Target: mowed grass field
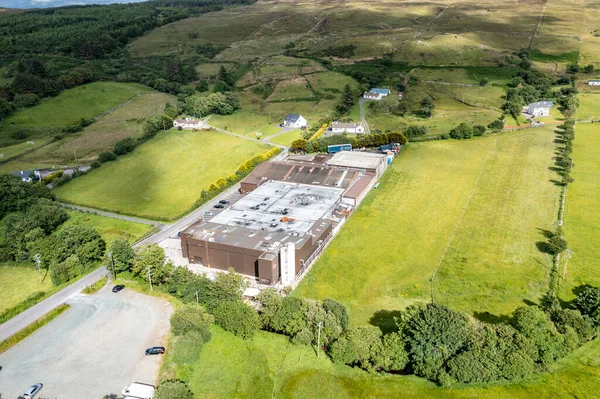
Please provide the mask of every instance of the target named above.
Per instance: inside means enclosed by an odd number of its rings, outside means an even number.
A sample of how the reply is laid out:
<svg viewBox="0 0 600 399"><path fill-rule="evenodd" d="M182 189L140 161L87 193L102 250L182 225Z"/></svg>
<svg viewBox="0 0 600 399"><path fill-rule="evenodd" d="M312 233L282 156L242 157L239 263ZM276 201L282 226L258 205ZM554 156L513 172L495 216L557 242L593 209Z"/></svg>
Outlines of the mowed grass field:
<svg viewBox="0 0 600 399"><path fill-rule="evenodd" d="M566 202L564 223L565 237L573 253L567 264L564 259L560 266L560 274L566 278L561 284L561 298L567 300L573 299L575 295L574 290L584 285L600 286L600 204L598 200L600 193L600 165L597 160L600 152L600 130L597 124L577 124L573 152L575 166L572 173L575 182L567 187ZM567 267L565 274L565 263Z"/></svg>
<svg viewBox="0 0 600 399"><path fill-rule="evenodd" d="M32 263L31 267L21 267L4 265L0 265L0 313L22 301L35 292L47 291L51 290L53 286L50 277L47 275L41 284L37 270Z"/></svg>
<svg viewBox="0 0 600 399"><path fill-rule="evenodd" d="M76 225L83 226L96 229L108 244L118 238L123 238L132 243L139 239L151 231L154 228L150 225L132 222L94 214L68 210L69 218L61 227Z"/></svg>
<svg viewBox="0 0 600 399"><path fill-rule="evenodd" d="M4 120L0 129L0 139L5 139L6 132L21 128L41 128L62 127L78 123L82 119L90 119L120 104L138 94L153 91L148 87L132 83L104 82L95 82L64 91L57 96L44 101L37 106L21 110L11 115Z"/></svg>
<svg viewBox="0 0 600 399"><path fill-rule="evenodd" d="M510 313L526 299L534 300L545 290L550 258L536 250L536 242L544 239L539 229L551 229L556 217L558 190L549 180L555 177L548 168L552 163L554 133L549 129L532 129L467 141L444 141L408 144L386 172L378 189L371 192L294 292L295 296L320 299L327 298L337 299L349 307L352 323L356 325L366 324L375 311L400 309L416 301L431 300L430 280L447 247L447 252L434 282L436 301L470 312Z"/></svg>
<svg viewBox="0 0 600 399"><path fill-rule="evenodd" d="M190 365L174 365L169 353L164 361L161 378L179 378L187 382L197 398L238 398L243 399L270 398L311 399L315 398L330 399L395 398L423 399L436 398L453 399L482 398L487 399L572 398L595 398L600 386L600 341L595 341L587 344L554 365L551 372L536 375L528 381L495 385L442 388L426 380L413 376L371 374L361 370L333 364L323 352L318 358L311 347L291 344L286 336L261 331L251 340L244 340L215 326L211 328L212 340L204 346L196 362Z"/></svg>
<svg viewBox="0 0 600 399"><path fill-rule="evenodd" d="M137 148L131 154L121 157L116 161L108 163L84 176L56 189L55 192L59 199L95 208L107 209L132 214L151 219L171 219L188 210L200 196L200 192L221 177L225 178L235 171L240 164L255 155L266 151L271 147L216 132L195 132L171 130L160 134L149 142Z"/></svg>

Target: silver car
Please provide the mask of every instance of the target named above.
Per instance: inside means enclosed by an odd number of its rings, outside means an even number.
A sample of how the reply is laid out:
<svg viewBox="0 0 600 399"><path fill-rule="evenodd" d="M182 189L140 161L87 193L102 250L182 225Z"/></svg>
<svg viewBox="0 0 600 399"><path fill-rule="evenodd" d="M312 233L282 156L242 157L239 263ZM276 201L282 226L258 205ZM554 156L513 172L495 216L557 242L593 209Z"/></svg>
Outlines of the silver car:
<svg viewBox="0 0 600 399"><path fill-rule="evenodd" d="M24 399L32 399L43 388L43 384L42 383L38 383L29 387L22 396L23 396Z"/></svg>

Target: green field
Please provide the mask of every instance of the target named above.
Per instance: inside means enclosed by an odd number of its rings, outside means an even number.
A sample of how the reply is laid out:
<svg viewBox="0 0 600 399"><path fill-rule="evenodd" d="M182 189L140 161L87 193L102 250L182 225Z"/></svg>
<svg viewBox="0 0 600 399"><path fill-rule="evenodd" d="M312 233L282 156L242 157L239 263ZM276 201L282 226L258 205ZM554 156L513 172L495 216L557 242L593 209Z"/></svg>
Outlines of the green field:
<svg viewBox="0 0 600 399"><path fill-rule="evenodd" d="M566 197L566 205L564 226L566 238L573 253L565 271L565 262L561 263L560 274L565 277L561 292L563 299L569 300L575 297L573 290L585 284L600 286L600 276L598 270L600 255L600 206L598 202L598 195L600 195L600 166L597 159L600 149L598 125L594 124L578 124L576 128L573 153L575 166L572 175L576 182L568 186Z"/></svg>
<svg viewBox="0 0 600 399"><path fill-rule="evenodd" d="M96 82L66 90L55 97L49 99L34 107L25 109L12 114L3 121L0 131L0 140L4 141L8 138L6 133L21 129L32 129L61 127L79 123L81 119L90 119L120 104L138 94L151 91L152 89L138 84L130 83L104 82Z"/></svg>
<svg viewBox="0 0 600 399"><path fill-rule="evenodd" d="M53 286L50 278L46 277L41 284L37 270L32 263L30 267L23 267L0 265L0 313L24 300L33 293L43 291L45 292L51 290Z"/></svg>
<svg viewBox="0 0 600 399"><path fill-rule="evenodd" d="M10 158L14 157L27 151L30 151L35 148L43 145L47 141L43 139L39 140L35 139L37 140L32 140L18 144L6 147L0 147L0 160L6 160Z"/></svg>
<svg viewBox="0 0 600 399"><path fill-rule="evenodd" d="M62 226L67 226L78 225L96 229L100 234L107 244L118 238L125 238L130 242L134 242L142 237L154 228L150 225L132 222L94 214L68 210L69 218Z"/></svg>
<svg viewBox="0 0 600 399"><path fill-rule="evenodd" d="M556 216L558 189L549 181L556 176L548 169L552 164L554 134L547 128L530 130L461 142L447 141L411 144L405 148L382 178L380 187L369 195L295 291L296 296L320 299L330 297L341 301L349 307L353 323L364 325L375 311L401 309L412 302L431 299L430 279L448 247L434 282L436 301L470 312L510 313L525 299L536 300L546 287L546 275L551 259L537 250L536 243L544 239L539 229L552 229Z"/></svg>
<svg viewBox="0 0 600 399"><path fill-rule="evenodd" d="M580 103L580 105L576 116L577 120L584 121L596 120L600 120L600 93L583 93L578 96Z"/></svg>
<svg viewBox="0 0 600 399"><path fill-rule="evenodd" d="M290 146L293 141L302 138L302 131L300 130L293 130L277 136L269 140L273 143L278 144L286 146Z"/></svg>
<svg viewBox="0 0 600 399"><path fill-rule="evenodd" d="M63 139L52 143L25 155L14 161L1 166L0 170L9 171L23 169L16 166L23 164L48 164L63 165L88 164L92 162L100 152L112 150L114 143L127 137L141 137L144 119L163 112L165 104L169 102L176 104L176 97L167 94L154 92L138 96L115 110L99 118L92 124L81 131L67 136ZM77 156L77 163L74 157Z"/></svg>
<svg viewBox="0 0 600 399"><path fill-rule="evenodd" d="M197 361L190 365L174 365L168 354L165 359L161 378L179 378L187 382L197 398L270 398L311 399L316 398L329 399L398 398L423 399L434 398L456 399L479 398L499 399L556 398L595 398L600 386L600 341L591 342L552 366L551 372L536 375L528 381L506 384L480 386L441 388L426 380L413 376L370 374L362 370L333 364L323 352L318 358L313 349L306 346L290 344L288 337L262 331L251 340L243 340L215 326L212 330L212 340L205 345Z"/></svg>
<svg viewBox="0 0 600 399"><path fill-rule="evenodd" d="M84 176L56 189L55 192L59 199L95 208L107 209L136 215L152 219L171 219L188 210L200 196L200 192L221 177L225 178L235 171L240 164L253 156L268 150L268 146L252 142L216 132L195 132L171 130L160 134L149 142L139 147L131 154L121 157L116 161L106 164Z"/></svg>

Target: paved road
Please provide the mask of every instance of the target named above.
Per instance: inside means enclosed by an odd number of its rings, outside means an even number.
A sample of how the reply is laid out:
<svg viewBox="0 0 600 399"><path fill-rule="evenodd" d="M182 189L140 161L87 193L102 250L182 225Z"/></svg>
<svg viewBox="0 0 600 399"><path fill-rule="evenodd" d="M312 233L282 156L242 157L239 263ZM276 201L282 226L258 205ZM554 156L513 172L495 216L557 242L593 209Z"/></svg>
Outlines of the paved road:
<svg viewBox="0 0 600 399"><path fill-rule="evenodd" d="M160 367L160 356L144 356L145 348L165 344L169 331L169 319L173 309L167 301L126 289L117 294L111 293L110 284L92 296L76 295L67 301L72 306L65 313L34 333L29 338L0 355L0 391L5 399L14 399L29 386L40 381L44 386L38 397L57 399L99 399L108 394L119 394L124 387L132 382L137 381L154 384Z"/></svg>
<svg viewBox="0 0 600 399"><path fill-rule="evenodd" d="M2 324L0 326L0 341L4 340L35 321L58 306L64 303L72 297L80 293L83 288L94 283L107 273L106 268L102 267L70 285L57 293Z"/></svg>
<svg viewBox="0 0 600 399"><path fill-rule="evenodd" d="M84 212L90 213L122 220L138 223L150 225L160 227L164 225L159 222L143 219L135 217L108 212L86 207L69 204L64 203L60 203L61 206L72 209Z"/></svg>

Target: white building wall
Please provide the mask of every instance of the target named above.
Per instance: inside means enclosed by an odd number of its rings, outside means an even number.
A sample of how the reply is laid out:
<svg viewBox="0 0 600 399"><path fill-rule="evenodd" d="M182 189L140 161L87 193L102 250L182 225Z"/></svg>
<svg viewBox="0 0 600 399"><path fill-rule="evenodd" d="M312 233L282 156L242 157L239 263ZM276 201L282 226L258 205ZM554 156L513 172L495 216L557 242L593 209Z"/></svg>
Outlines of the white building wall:
<svg viewBox="0 0 600 399"><path fill-rule="evenodd" d="M280 251L281 271L281 282L283 286L291 285L295 277L295 242L288 242L282 247Z"/></svg>

